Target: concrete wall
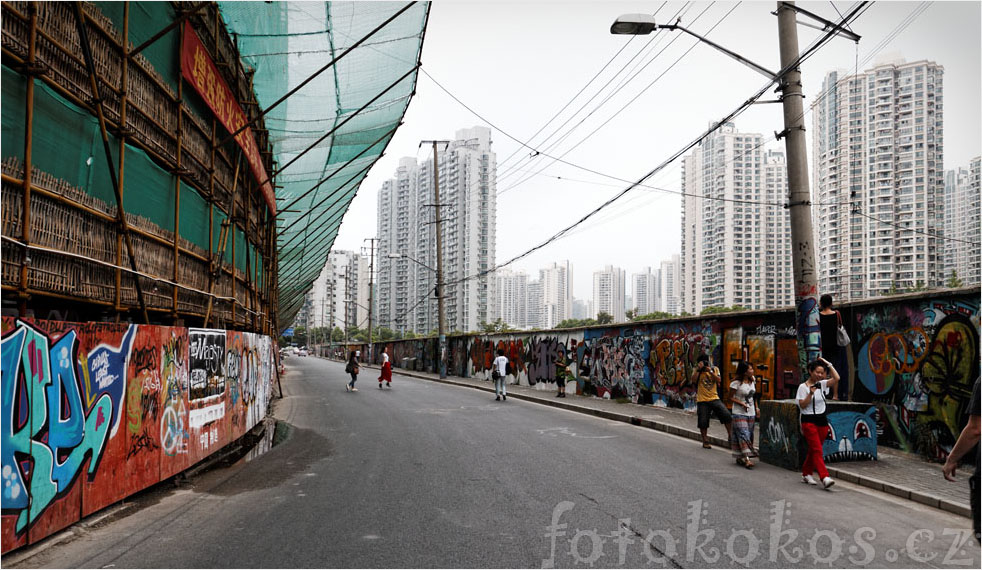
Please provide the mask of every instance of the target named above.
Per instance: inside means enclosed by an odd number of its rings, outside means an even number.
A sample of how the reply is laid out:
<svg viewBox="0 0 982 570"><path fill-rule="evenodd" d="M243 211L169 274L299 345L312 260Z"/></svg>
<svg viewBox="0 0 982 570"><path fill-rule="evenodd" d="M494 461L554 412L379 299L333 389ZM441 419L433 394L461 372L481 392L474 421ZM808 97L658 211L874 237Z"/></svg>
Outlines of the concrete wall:
<svg viewBox="0 0 982 570"><path fill-rule="evenodd" d="M2 318L2 454L2 552L33 543L113 503L187 469L243 435L266 416L276 358L270 337L233 331L105 323L73 323Z"/></svg>
<svg viewBox="0 0 982 570"><path fill-rule="evenodd" d="M576 392L625 399L633 402L690 409L695 407L695 387L690 380L698 356L709 353L720 368L727 386L739 359L751 360L763 384L759 388L765 399L791 399L802 377L796 345L797 328L794 313L791 309L721 314L710 318L691 318L582 329L448 337L448 374L465 377L487 377L497 348L504 349L521 384L554 390L557 356L563 354L569 374L576 378ZM905 295L839 306L852 342L840 357L836 367L842 372L850 400L875 405L878 443L914 452L938 461L947 456L962 426L972 386L979 374L980 289L976 287L952 291ZM436 342L435 338L376 343L376 363L383 349L389 352L395 367L403 366L403 357L417 370L436 372Z"/></svg>

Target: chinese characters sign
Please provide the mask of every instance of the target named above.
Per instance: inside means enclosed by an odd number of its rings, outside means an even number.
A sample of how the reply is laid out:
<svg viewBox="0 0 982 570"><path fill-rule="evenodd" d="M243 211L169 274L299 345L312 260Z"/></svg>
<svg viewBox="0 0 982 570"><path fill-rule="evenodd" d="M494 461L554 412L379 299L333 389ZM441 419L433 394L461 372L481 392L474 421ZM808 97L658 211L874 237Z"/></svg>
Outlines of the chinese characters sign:
<svg viewBox="0 0 982 570"><path fill-rule="evenodd" d="M212 59L189 23L186 23L182 54L182 62L183 76L201 96L223 126L231 133L237 131L247 122L245 114L228 86L220 75ZM262 185L262 191L267 204L272 212L276 212L274 193L261 159L251 128L245 128L235 138L247 159L254 176Z"/></svg>

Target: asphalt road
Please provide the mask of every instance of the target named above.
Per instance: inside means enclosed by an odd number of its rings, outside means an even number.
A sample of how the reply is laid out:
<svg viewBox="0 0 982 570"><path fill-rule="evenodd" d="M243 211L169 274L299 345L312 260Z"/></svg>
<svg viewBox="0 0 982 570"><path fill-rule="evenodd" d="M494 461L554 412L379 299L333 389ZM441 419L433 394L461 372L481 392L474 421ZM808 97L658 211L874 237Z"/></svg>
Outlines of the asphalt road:
<svg viewBox="0 0 982 570"><path fill-rule="evenodd" d="M12 567L221 567L678 567L980 567L979 546L963 529L969 520L842 482L829 491L803 484L795 473L763 464L751 471L736 465L724 449L703 450L697 442L650 430L516 400L497 403L489 393L394 375L393 388L379 391L372 370L363 370L356 393L345 392L343 365L314 358L291 358L283 385L287 396L274 404L275 416L290 427L287 439L256 459L197 475L188 487L150 493L114 519L77 532L73 538L43 549Z"/></svg>

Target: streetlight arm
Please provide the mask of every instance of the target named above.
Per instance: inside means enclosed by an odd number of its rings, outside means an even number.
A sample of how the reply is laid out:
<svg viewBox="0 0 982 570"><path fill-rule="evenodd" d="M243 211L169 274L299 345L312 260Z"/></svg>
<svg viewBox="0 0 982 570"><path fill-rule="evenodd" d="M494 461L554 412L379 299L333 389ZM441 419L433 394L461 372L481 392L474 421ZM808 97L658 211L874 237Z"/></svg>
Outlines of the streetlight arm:
<svg viewBox="0 0 982 570"><path fill-rule="evenodd" d="M409 256L404 254L392 254L388 254L389 259L407 259L416 263L433 272L437 272L437 270Z"/></svg>
<svg viewBox="0 0 982 570"><path fill-rule="evenodd" d="M692 36L724 53L734 59L760 73L772 81L776 81L780 79L777 73L771 71L708 39L697 34L678 24L666 24L656 26L661 29L674 30L678 29Z"/></svg>

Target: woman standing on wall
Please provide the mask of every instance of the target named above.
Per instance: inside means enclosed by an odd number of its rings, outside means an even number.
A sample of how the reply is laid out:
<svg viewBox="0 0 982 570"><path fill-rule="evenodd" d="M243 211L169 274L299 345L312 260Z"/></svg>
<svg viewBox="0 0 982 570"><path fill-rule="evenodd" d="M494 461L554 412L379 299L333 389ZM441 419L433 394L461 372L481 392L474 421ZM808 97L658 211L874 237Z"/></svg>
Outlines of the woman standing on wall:
<svg viewBox="0 0 982 570"><path fill-rule="evenodd" d="M756 383L753 366L748 362L743 360L737 365L735 379L731 382L729 393L732 404L732 415L731 448L736 463L750 469L755 465L750 459L753 455L753 436L755 424L759 417L759 410L755 404Z"/></svg>
<svg viewBox="0 0 982 570"><path fill-rule="evenodd" d="M826 410L827 393L834 390L839 380L839 375L833 366L825 359L820 357L808 365L809 378L799 386L796 397L800 409L801 431L807 446L806 456L802 468L802 482L812 485L818 484L812 476L812 471L817 471L823 485L827 489L834 485L834 481L830 476L824 463L822 446L829 432Z"/></svg>
<svg viewBox="0 0 982 570"><path fill-rule="evenodd" d="M820 297L820 323L821 351L822 357L832 364L842 366L845 349L838 344L838 329L843 325L842 316L838 310L833 309L833 297L829 294L825 294ZM844 381L832 395L832 400L848 400L848 387Z"/></svg>
<svg viewBox="0 0 982 570"><path fill-rule="evenodd" d="M346 384L346 391L356 392L358 389L354 387L359 371L359 367L355 350L351 351L348 362L346 366L345 371L350 374L351 378L350 382Z"/></svg>
<svg viewBox="0 0 982 570"><path fill-rule="evenodd" d="M381 373L378 379L380 391L383 387L382 382L386 382L387 387L391 388L392 373L390 359L387 352L383 351L382 355L383 361L381 368Z"/></svg>

